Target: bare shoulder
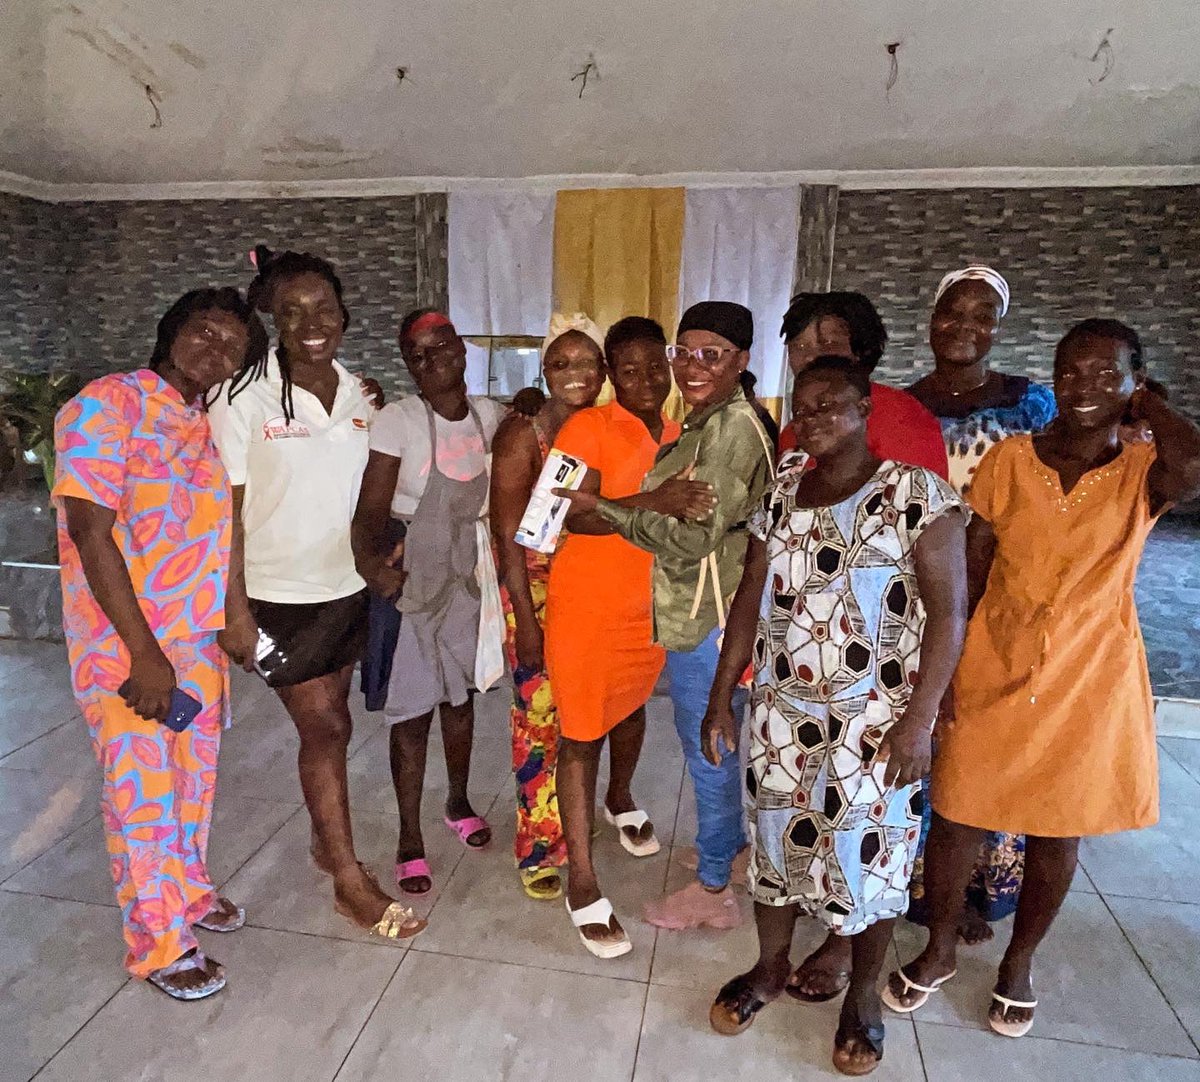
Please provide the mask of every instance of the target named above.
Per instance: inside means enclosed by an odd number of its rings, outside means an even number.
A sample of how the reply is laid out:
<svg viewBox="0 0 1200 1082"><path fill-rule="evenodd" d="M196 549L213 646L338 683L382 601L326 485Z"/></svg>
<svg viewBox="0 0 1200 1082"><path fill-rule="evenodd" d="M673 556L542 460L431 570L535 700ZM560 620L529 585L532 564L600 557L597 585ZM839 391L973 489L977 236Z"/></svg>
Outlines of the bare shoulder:
<svg viewBox="0 0 1200 1082"><path fill-rule="evenodd" d="M536 434L528 418L516 413L510 413L500 420L492 441L492 453L497 458L526 457L531 453L538 454L538 443Z"/></svg>

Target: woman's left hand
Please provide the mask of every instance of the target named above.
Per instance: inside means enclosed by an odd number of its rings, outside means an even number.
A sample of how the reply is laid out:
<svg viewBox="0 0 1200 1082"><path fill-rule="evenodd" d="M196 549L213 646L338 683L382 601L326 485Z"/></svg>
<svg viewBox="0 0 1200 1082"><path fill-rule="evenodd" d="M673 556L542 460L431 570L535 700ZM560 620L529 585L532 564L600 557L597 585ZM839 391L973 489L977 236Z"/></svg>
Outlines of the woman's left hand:
<svg viewBox="0 0 1200 1082"><path fill-rule="evenodd" d="M887 761L884 782L887 787L902 787L917 783L928 774L931 766L932 750L931 727L929 723L905 713L885 734L876 757L876 761Z"/></svg>
<svg viewBox="0 0 1200 1082"><path fill-rule="evenodd" d="M367 377L360 379L360 385L362 389L363 396L372 401L373 406L377 409L382 409L385 404L385 396L384 391L380 383L374 378Z"/></svg>

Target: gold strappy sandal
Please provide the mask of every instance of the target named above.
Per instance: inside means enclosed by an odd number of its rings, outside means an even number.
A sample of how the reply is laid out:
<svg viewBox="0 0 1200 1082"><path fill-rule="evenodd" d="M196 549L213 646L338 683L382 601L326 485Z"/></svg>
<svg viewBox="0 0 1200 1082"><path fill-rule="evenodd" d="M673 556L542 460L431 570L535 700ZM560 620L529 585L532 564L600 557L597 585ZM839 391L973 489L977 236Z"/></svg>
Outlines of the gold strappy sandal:
<svg viewBox="0 0 1200 1082"><path fill-rule="evenodd" d="M367 930L370 935L393 940L415 937L427 927L428 921L417 917L413 911L399 902L392 901L376 923ZM347 908L335 902L335 911L361 927Z"/></svg>

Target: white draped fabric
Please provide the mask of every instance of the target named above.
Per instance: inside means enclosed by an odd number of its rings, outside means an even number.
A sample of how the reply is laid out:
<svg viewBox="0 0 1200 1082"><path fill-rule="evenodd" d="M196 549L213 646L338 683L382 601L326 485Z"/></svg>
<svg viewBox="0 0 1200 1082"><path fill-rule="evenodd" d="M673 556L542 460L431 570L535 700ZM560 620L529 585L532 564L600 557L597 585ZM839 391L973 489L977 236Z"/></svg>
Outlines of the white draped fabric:
<svg viewBox="0 0 1200 1082"><path fill-rule="evenodd" d="M448 197L448 261L449 315L461 335L545 335L551 313L555 191L500 190L451 192ZM469 393L508 395L521 388L488 384L487 350L468 345L467 380ZM538 359L535 353L530 362L532 370L523 387L537 374Z"/></svg>
<svg viewBox="0 0 1200 1082"><path fill-rule="evenodd" d="M758 377L757 394L763 398L783 397L787 385L785 352L778 331L791 294L799 225L799 187L780 188L742 188L688 189L686 197L680 280L680 311L702 300L730 300L746 305L754 315L755 335L750 368Z"/></svg>

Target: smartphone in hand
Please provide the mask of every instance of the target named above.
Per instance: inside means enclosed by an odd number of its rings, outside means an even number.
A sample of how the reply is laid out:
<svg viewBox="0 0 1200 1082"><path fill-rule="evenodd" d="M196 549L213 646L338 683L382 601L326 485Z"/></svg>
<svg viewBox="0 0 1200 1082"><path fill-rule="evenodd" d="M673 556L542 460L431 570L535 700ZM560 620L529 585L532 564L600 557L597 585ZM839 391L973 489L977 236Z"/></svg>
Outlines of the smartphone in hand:
<svg viewBox="0 0 1200 1082"><path fill-rule="evenodd" d="M202 704L191 695L176 686L171 694L167 716L162 723L177 733L186 730L202 709ZM128 691L128 680L118 688L118 694L124 698Z"/></svg>

